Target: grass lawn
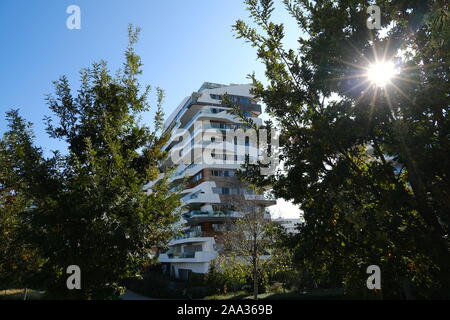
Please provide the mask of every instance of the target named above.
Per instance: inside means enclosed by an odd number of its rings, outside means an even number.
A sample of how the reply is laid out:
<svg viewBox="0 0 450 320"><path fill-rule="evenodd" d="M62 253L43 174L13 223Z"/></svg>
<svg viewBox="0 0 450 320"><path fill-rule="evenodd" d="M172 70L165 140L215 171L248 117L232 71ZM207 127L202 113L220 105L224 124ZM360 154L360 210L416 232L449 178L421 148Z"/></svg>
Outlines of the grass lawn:
<svg viewBox="0 0 450 320"><path fill-rule="evenodd" d="M245 299L249 297L249 295L247 292L241 291L240 292L230 293L229 294L217 295L206 296L204 299L205 300L240 300Z"/></svg>
<svg viewBox="0 0 450 320"><path fill-rule="evenodd" d="M306 292L267 293L261 294L258 295L258 299L265 300L341 300L346 298L342 289L317 289ZM203 300L242 300L253 299L253 295L245 291L241 291L222 295L216 295L206 296ZM5 290L0 290L0 300L24 300L24 289L7 289ZM27 300L39 300L44 298L44 291L28 289L27 294Z"/></svg>
<svg viewBox="0 0 450 320"><path fill-rule="evenodd" d="M258 299L279 300L341 300L345 298L344 293L342 289L317 289L307 292L297 292L275 293L266 293L258 295ZM208 296L203 299L207 300L236 300L253 299L253 295L252 295L247 292L242 291L240 292L232 293L224 295L216 295Z"/></svg>
<svg viewBox="0 0 450 320"><path fill-rule="evenodd" d="M24 300L24 296L25 290L23 289L3 289L5 290L0 290L0 300ZM25 300L39 300L43 298L44 292L30 289L28 289L27 292L27 299Z"/></svg>

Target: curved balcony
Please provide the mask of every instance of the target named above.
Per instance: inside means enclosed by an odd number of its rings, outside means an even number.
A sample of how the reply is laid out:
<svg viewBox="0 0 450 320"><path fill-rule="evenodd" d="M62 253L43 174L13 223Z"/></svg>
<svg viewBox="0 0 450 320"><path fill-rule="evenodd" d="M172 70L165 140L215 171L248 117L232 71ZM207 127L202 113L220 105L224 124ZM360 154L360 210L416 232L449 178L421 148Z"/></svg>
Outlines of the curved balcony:
<svg viewBox="0 0 450 320"><path fill-rule="evenodd" d="M242 218L243 216L241 213L233 211L225 212L217 212L211 211L205 212L197 210L193 210L185 214L184 216L187 222L187 225L195 225L199 223L206 222L223 222L229 219L233 219Z"/></svg>
<svg viewBox="0 0 450 320"><path fill-rule="evenodd" d="M198 262L208 262L212 260L217 257L217 252L209 251L196 251L198 252L180 253L164 253L159 255L158 260L163 263L185 262L189 262L193 263Z"/></svg>
<svg viewBox="0 0 450 320"><path fill-rule="evenodd" d="M190 211L184 215L186 218L203 217L233 217L238 218L243 216L238 212L234 211L223 212L217 211L207 211L194 210Z"/></svg>

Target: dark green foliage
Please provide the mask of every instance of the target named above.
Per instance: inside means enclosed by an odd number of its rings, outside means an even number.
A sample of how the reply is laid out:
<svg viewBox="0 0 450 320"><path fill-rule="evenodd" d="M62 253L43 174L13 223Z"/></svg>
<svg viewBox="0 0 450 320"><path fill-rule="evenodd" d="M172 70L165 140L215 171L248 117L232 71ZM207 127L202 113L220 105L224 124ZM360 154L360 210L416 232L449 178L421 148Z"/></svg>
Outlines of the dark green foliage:
<svg viewBox="0 0 450 320"><path fill-rule="evenodd" d="M237 261L231 257L219 256L210 263L209 271L205 278L205 283L210 295L219 294L225 294L231 292L237 292L245 286L247 277L252 271L250 267L244 263ZM252 285L248 288L253 288L253 283Z"/></svg>
<svg viewBox="0 0 450 320"><path fill-rule="evenodd" d="M151 298L162 299L184 299L187 297L183 293L182 287L176 284L177 283L172 282L169 276L164 274L154 269L144 273L141 279L137 278L128 279L126 282L126 287L131 290L135 292Z"/></svg>
<svg viewBox="0 0 450 320"><path fill-rule="evenodd" d="M189 286L194 287L199 287L204 286L205 282L206 276L205 274L197 273L191 273L188 282Z"/></svg>
<svg viewBox="0 0 450 320"><path fill-rule="evenodd" d="M303 208L305 221L296 240L288 243L294 251L294 261L308 283L321 287L336 287L343 283L348 292L366 292L367 265L379 265L382 271L382 297L387 298L440 298L449 296L450 278L449 226L450 222L450 123L448 111L450 86L449 77L450 14L447 1L376 1L382 12L382 28L394 23L385 38L377 31L366 28L368 2L359 0L329 1L284 0L286 10L296 21L300 30L297 50L284 48L284 26L271 21L270 15L273 5L271 0L246 0L256 29L239 20L234 26L237 36L246 40L257 49L258 58L265 64L268 84L264 85L253 76L254 93L263 100L281 135L279 156L285 169L268 178L260 177L250 165L246 178L255 185L273 187L276 196L291 200ZM378 59L392 60L401 48L404 52L399 75L383 89L367 82L366 67Z"/></svg>
<svg viewBox="0 0 450 320"><path fill-rule="evenodd" d="M267 292L269 285L269 278L268 274L266 270L259 269L257 272L258 277L257 275L258 294L263 294ZM248 272L246 276L245 283L246 284L242 287L249 293L253 293L254 279L254 273L252 272Z"/></svg>
<svg viewBox="0 0 450 320"><path fill-rule="evenodd" d="M57 154L45 161L39 149L32 147L32 138L29 134L17 142L7 138L1 145L1 161L11 161L2 167L8 175L2 185L24 192L17 193L14 218L21 212L27 231L27 239L23 243L31 244L43 260L41 275L45 277L46 292L52 298L107 299L116 296L121 292L119 280L137 275L143 264L149 260L148 255L152 246L164 246L173 235L172 225L178 218L176 211L179 205L179 195L169 191L168 176L170 171L163 173L163 178L155 185L152 193L143 193L144 184L156 179L160 174L158 167L167 155L160 150L168 138L167 134L161 134L163 114L162 107L164 96L162 89L157 88L157 105L154 125L152 129L141 123L140 116L150 108L148 101L150 87L141 88L137 77L142 73L140 57L133 50L140 30L129 27L129 45L125 53L125 62L122 70L111 76L105 62L96 63L90 68L81 70L81 86L76 95L72 94L67 78L63 77L55 83L55 96L50 95L47 100L54 117L47 117L47 130L50 136L65 141L68 146L68 155ZM71 265L78 265L81 269L81 290L68 290L66 286L66 268ZM17 136L20 130L12 124L12 129ZM5 152L13 155L8 158L2 157ZM17 175L10 179L8 170ZM29 132L23 129L23 136Z"/></svg>
<svg viewBox="0 0 450 320"><path fill-rule="evenodd" d="M43 191L36 188L36 182L45 179L45 174L49 168L43 159L41 150L33 145L34 136L31 130L31 124L26 122L19 114L17 110L13 110L6 113L9 130L3 134L0 140L0 260L0 287L7 288L13 286L19 287L24 286L38 286L36 274L39 270L43 262L34 246L27 241L30 228L27 219L27 212L35 203L36 196Z"/></svg>
<svg viewBox="0 0 450 320"><path fill-rule="evenodd" d="M273 223L264 216L264 206L256 206L253 210L249 210L240 218L233 222L233 226L230 231L224 232L223 237L224 248L225 248L224 260L221 264L221 271L231 272L230 277L239 280L239 271L248 279L254 280L253 285L254 299L257 299L258 293L258 285L260 282L265 284L269 265L264 257L273 246L276 241L274 237L275 233L270 232ZM260 276L265 279L258 280Z"/></svg>

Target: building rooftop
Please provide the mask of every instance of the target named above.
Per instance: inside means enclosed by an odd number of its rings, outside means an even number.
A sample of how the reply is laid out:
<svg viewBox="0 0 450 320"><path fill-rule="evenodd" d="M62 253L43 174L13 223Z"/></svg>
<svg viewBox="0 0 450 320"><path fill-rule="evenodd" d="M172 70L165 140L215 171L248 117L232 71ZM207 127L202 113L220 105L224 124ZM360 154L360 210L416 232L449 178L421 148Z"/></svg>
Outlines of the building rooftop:
<svg viewBox="0 0 450 320"><path fill-rule="evenodd" d="M236 84L232 83L228 85L216 83L206 82L205 81L199 89L198 92L201 92L206 89L214 89L219 88L233 86L248 85L250 84Z"/></svg>

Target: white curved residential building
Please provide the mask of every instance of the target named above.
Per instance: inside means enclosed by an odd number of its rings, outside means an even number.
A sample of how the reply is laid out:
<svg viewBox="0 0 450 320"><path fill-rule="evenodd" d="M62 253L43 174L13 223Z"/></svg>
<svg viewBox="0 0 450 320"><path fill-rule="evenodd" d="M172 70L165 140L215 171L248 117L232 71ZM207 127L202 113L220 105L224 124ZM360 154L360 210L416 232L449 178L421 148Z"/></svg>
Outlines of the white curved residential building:
<svg viewBox="0 0 450 320"><path fill-rule="evenodd" d="M164 166L177 166L176 172L170 180L174 188L181 188L182 201L186 208L183 217L184 234L170 242L168 251L159 255L159 261L167 266L174 277L188 279L191 273L207 273L210 261L216 257L222 248L221 235L237 217L241 217L244 211L255 205L266 207L277 203L272 199L256 194L241 183L236 175L236 170L240 169L246 158L252 159L259 155L255 137L250 136L238 117L230 113L228 108L222 104L222 97L226 94L233 103L238 106L244 115L257 124L261 124L261 107L251 93L251 85L226 85L211 83L204 83L199 90L183 100L179 106L166 121L164 128L173 134L164 148L170 155ZM147 185L147 189L151 190L153 183ZM241 206L245 205L245 210Z"/></svg>

